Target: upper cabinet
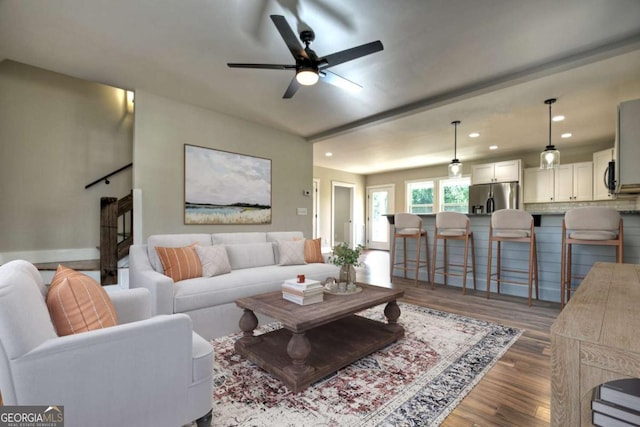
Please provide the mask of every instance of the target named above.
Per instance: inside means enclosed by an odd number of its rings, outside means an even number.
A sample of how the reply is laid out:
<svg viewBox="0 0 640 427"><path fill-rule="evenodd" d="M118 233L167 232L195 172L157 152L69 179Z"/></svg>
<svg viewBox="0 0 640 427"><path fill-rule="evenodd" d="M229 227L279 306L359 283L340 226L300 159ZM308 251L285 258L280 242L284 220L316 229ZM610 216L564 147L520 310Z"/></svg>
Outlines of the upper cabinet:
<svg viewBox="0 0 640 427"><path fill-rule="evenodd" d="M472 167L472 184L478 184L502 182L520 181L520 160L512 160L506 161L476 165Z"/></svg>
<svg viewBox="0 0 640 427"><path fill-rule="evenodd" d="M562 164L555 170L554 183L554 201L558 202L573 201L588 201L593 199L593 162L580 162L582 163Z"/></svg>
<svg viewBox="0 0 640 427"><path fill-rule="evenodd" d="M524 203L544 203L554 201L554 173L553 169L528 168L524 170L524 177L523 194Z"/></svg>
<svg viewBox="0 0 640 427"><path fill-rule="evenodd" d="M523 198L525 203L565 202L580 201L588 201L593 199L593 162L581 162L570 164L562 164L556 169L527 168L524 172Z"/></svg>
<svg viewBox="0 0 640 427"><path fill-rule="evenodd" d="M609 200L615 198L615 196L609 193L609 190L605 184L607 171L608 171L609 162L615 159L615 149L613 148L593 153L593 200Z"/></svg>

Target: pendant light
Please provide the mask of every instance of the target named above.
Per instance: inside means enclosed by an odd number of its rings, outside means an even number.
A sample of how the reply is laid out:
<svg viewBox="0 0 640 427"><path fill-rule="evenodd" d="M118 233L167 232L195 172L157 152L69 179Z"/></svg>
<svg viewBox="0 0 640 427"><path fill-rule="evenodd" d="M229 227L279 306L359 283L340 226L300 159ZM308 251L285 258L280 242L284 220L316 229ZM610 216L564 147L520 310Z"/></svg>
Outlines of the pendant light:
<svg viewBox="0 0 640 427"><path fill-rule="evenodd" d="M454 157L448 167L448 176L451 178L461 178L463 169L463 165L457 158L457 127L461 122L457 120L451 123L454 127Z"/></svg>
<svg viewBox="0 0 640 427"><path fill-rule="evenodd" d="M551 131L552 125L552 104L556 102L556 98L552 98L544 101L549 107L549 142L545 149L540 156L540 169L553 169L558 167L560 163L560 153L555 147L552 143L552 135Z"/></svg>

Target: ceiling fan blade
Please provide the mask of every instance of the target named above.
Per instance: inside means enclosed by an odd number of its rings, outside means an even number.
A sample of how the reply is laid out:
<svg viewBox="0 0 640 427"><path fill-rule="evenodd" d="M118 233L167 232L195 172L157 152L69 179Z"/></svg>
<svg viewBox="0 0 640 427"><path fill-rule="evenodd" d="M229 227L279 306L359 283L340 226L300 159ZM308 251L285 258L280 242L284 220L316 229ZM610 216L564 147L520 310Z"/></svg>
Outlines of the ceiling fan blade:
<svg viewBox="0 0 640 427"><path fill-rule="evenodd" d="M233 68L241 68L264 69L275 69L280 70L295 69L296 67L295 65L273 64L263 64L241 63L227 63L228 67Z"/></svg>
<svg viewBox="0 0 640 427"><path fill-rule="evenodd" d="M330 67L355 59L383 50L383 45L379 40L374 42L369 43L355 47L331 54L319 59L319 68L326 68Z"/></svg>
<svg viewBox="0 0 640 427"><path fill-rule="evenodd" d="M297 36L293 31L287 22L284 16L278 15L270 15L272 20L291 53L296 60L300 57L304 58L309 59L308 56L300 42Z"/></svg>
<svg viewBox="0 0 640 427"><path fill-rule="evenodd" d="M324 70L318 73L324 82L325 82L349 91L354 92L361 90L363 87L358 84L327 70Z"/></svg>
<svg viewBox="0 0 640 427"><path fill-rule="evenodd" d="M286 90L283 96L283 100L284 99L292 98L300 86L295 76L294 76L290 84Z"/></svg>

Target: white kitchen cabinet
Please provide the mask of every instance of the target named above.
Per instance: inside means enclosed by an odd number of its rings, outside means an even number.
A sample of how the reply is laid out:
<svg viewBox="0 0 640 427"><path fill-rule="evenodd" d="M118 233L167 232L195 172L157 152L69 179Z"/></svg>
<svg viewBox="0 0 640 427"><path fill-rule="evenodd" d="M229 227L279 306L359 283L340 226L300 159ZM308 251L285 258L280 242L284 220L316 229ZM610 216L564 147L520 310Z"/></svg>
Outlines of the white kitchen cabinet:
<svg viewBox="0 0 640 427"><path fill-rule="evenodd" d="M605 184L605 176L610 161L615 160L615 149L612 148L593 153L593 200L609 200L615 198L615 196L609 193L609 191Z"/></svg>
<svg viewBox="0 0 640 427"><path fill-rule="evenodd" d="M520 160L512 160L506 161L476 165L472 167L472 184L519 181L520 179Z"/></svg>
<svg viewBox="0 0 640 427"><path fill-rule="evenodd" d="M554 173L553 169L528 168L524 170L524 176L523 193L524 203L539 203L552 202L554 198Z"/></svg>
<svg viewBox="0 0 640 427"><path fill-rule="evenodd" d="M554 202L580 201L586 201L593 200L593 162L582 162L570 164L561 164L558 168L554 170Z"/></svg>
<svg viewBox="0 0 640 427"><path fill-rule="evenodd" d="M593 162L580 162L582 163L562 164L556 169L550 169L528 168L524 170L523 198L525 203L567 202L578 201L587 201L593 199Z"/></svg>

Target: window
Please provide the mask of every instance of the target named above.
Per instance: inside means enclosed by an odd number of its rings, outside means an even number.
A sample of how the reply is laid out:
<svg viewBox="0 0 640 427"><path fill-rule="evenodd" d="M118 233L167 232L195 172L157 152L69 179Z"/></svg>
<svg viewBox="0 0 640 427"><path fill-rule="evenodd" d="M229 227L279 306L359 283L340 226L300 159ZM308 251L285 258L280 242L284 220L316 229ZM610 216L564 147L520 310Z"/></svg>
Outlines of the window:
<svg viewBox="0 0 640 427"><path fill-rule="evenodd" d="M416 182L407 182L407 212L415 214L428 214L434 212L434 181L416 181Z"/></svg>
<svg viewBox="0 0 640 427"><path fill-rule="evenodd" d="M440 191L439 196L439 211L452 211L462 213L468 213L469 188L470 182L470 177L464 177L462 178L443 179L438 182Z"/></svg>

